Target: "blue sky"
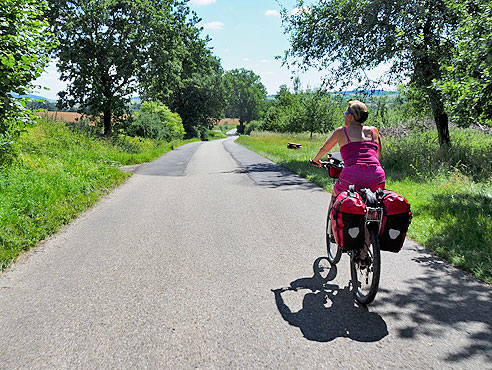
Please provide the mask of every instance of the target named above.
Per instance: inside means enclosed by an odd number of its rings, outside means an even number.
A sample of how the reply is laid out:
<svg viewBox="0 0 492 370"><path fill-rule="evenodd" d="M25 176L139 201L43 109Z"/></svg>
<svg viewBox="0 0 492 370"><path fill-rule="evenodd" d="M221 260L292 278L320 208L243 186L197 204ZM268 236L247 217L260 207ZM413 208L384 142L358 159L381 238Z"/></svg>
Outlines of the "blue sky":
<svg viewBox="0 0 492 370"><path fill-rule="evenodd" d="M282 55L289 46L288 35L284 35L279 12L280 8L277 0L191 0L191 6L202 19L201 25L204 29L203 33L209 35L212 39L209 45L213 47L214 54L219 57L225 70L237 68L244 68L252 70L261 77L263 83L267 88L269 95L277 92L280 85L285 84L291 87L290 72L286 67L281 67L281 61L275 60L275 56ZM306 83L319 85L320 73L312 73L304 77ZM295 0L281 0L281 4L291 10L295 7ZM205 2L209 5L198 5Z"/></svg>
<svg viewBox="0 0 492 370"><path fill-rule="evenodd" d="M208 46L213 47L213 53L220 58L225 70L244 68L252 70L259 75L269 94L275 94L283 83L292 88L291 71L281 65L281 61L275 60L275 56L282 55L289 46L288 35L284 34L279 12L281 6L284 6L291 11L295 8L296 0L191 0L189 4L190 8L195 11L202 20L198 25L204 28L202 35L204 37L208 34L212 39ZM53 61L46 71L35 83L42 86L50 88L50 91L39 90L35 92L50 99L57 99L57 92L63 90L66 85L60 80ZM312 71L301 75L302 88L319 86L321 82L322 72Z"/></svg>

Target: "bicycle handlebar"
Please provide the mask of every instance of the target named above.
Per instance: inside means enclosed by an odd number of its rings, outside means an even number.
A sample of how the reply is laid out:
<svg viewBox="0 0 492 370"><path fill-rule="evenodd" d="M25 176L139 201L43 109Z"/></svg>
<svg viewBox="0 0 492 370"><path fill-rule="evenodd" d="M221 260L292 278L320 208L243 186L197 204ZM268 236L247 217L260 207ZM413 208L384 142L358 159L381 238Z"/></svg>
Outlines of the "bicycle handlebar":
<svg viewBox="0 0 492 370"><path fill-rule="evenodd" d="M321 165L320 167L326 168L329 163L330 162L320 161L318 162L322 164ZM309 163L312 165L316 166L316 163L311 159L309 159Z"/></svg>
<svg viewBox="0 0 492 370"><path fill-rule="evenodd" d="M340 153L328 153L328 161L321 161L320 159L319 164L320 162L322 168L329 170L330 167L342 169L344 166L343 161L341 158ZM311 158L309 161L311 165L316 165L314 161Z"/></svg>

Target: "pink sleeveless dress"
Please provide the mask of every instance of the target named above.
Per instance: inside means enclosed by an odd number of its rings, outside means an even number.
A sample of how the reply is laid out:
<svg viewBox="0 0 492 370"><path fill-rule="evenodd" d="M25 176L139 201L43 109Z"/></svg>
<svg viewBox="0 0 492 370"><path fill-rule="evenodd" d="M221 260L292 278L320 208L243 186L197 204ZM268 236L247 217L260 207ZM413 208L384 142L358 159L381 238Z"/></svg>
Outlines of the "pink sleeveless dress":
<svg viewBox="0 0 492 370"><path fill-rule="evenodd" d="M374 132L372 132L372 141L351 142L348 136L346 127L344 127L344 132L347 138L348 143L340 148L340 152L345 165L334 187L334 191L336 194L348 189L349 185L354 185L357 190L364 188L370 188L373 192L380 188L385 189L385 173L377 157L378 145L374 140Z"/></svg>

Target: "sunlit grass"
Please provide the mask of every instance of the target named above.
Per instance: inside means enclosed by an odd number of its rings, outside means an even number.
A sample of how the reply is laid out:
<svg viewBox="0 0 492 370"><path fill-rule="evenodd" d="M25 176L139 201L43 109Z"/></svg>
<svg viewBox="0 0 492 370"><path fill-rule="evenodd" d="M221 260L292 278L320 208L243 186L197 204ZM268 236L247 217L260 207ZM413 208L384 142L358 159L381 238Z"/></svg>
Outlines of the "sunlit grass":
<svg viewBox="0 0 492 370"><path fill-rule="evenodd" d="M492 137L469 130L456 130L451 131L453 148L440 150L435 132L415 133L403 138L384 138L382 163L387 175L387 187L405 196L411 204L414 216L409 231L408 236L457 266L471 273L477 278L492 284L492 160ZM316 155L327 137L318 135L311 140L308 134L296 134L254 133L253 135L239 137L238 142L292 171L323 187L328 191L332 191L334 182L324 171L309 165L308 160ZM287 149L287 142L297 142L302 144L302 150Z"/></svg>
<svg viewBox="0 0 492 370"><path fill-rule="evenodd" d="M102 196L124 181L129 175L119 170L118 166L140 163L149 161L186 142L160 143L151 140L121 136L109 139L91 137L84 133L72 130L62 123L51 121L41 120L39 124L29 129L20 139L18 160L0 169L0 270L4 268L24 250L30 249L40 241L56 232L62 226L93 205Z"/></svg>

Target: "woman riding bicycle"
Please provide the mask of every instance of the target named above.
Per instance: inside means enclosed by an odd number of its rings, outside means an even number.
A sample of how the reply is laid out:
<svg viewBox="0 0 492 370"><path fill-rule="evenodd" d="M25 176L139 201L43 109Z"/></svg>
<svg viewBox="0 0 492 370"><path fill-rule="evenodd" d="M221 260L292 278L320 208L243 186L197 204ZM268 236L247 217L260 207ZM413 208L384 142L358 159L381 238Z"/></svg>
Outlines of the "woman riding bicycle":
<svg viewBox="0 0 492 370"><path fill-rule="evenodd" d="M326 230L326 236L329 262L335 264L339 261L342 253L342 245L337 244L346 231L341 233L337 230L338 222L332 226L332 206L337 194L349 189L349 185L354 185L356 191L367 188L374 192L379 188L385 189L385 173L379 161L381 150L381 142L379 132L375 127L362 125L368 118L367 106L359 101L349 101L347 109L344 113L345 125L336 129L321 148L311 163L317 166L324 166L319 160L338 143L344 166L335 184L329 208ZM382 208L377 206L364 216L363 222L365 235L365 242L358 248L347 248L350 256L352 282L356 298L359 303L368 304L374 299L378 288L380 275L380 257L379 230L374 229L374 225L380 226L382 218ZM350 230L356 230L355 236L347 232L351 238L356 238L359 233L360 227L354 227ZM333 231L338 236L338 240L334 236Z"/></svg>
<svg viewBox="0 0 492 370"><path fill-rule="evenodd" d="M320 159L336 145L339 145L342 158L344 162L344 167L339 177L334 186L332 201L337 194L349 188L349 185L354 185L356 190L364 188L368 188L375 192L378 188L385 189L385 173L379 161L381 150L381 142L379 133L376 127L368 126L362 124L367 120L368 114L367 108L365 104L356 100L348 102L348 107L344 114L345 125L336 129L321 148L313 160L313 164L317 166L321 166Z"/></svg>

